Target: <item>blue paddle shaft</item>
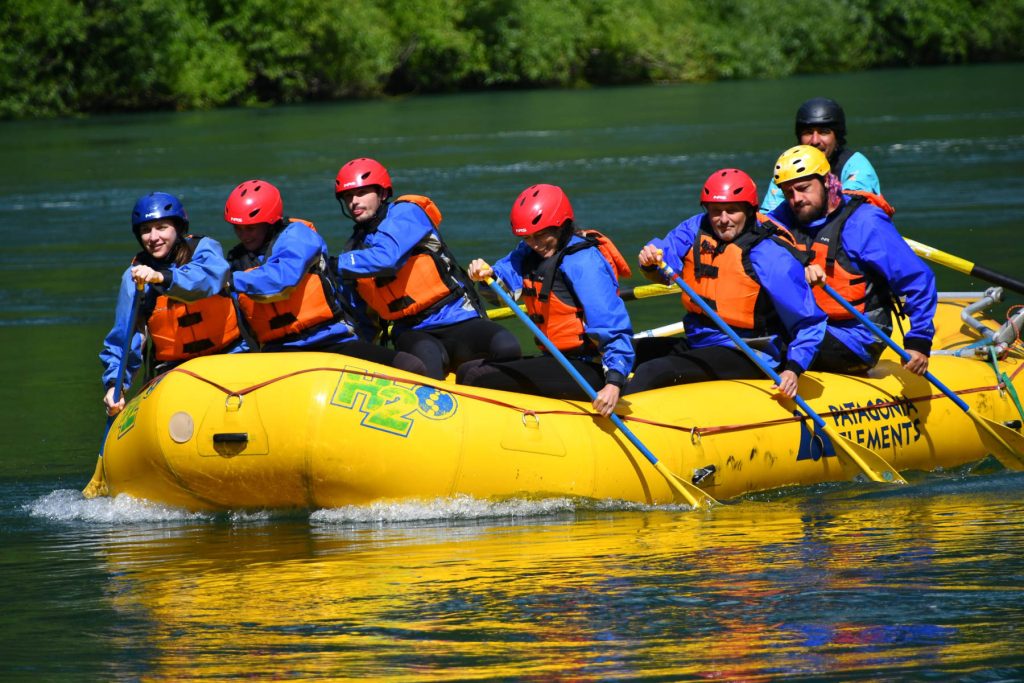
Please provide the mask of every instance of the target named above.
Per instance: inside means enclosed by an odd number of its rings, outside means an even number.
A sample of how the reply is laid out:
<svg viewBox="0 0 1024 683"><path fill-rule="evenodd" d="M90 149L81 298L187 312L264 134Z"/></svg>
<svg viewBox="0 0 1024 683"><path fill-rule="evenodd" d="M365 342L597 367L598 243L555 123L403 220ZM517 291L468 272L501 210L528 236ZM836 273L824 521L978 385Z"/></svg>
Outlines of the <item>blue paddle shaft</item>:
<svg viewBox="0 0 1024 683"><path fill-rule="evenodd" d="M591 400L596 399L597 393L564 355L537 326L518 306L512 298L494 278L488 278L487 283L545 347L549 352L570 375ZM653 464L659 463L657 458L628 428L618 415L613 413L608 417L613 423L644 456Z"/></svg>
<svg viewBox="0 0 1024 683"><path fill-rule="evenodd" d="M823 289L846 310L869 329L873 334L895 351L904 362L910 361L911 357L907 351L899 346L895 341L862 313L841 296L836 290L826 283L822 285ZM933 375L930 371L926 371L924 376L945 395L953 401L964 413L969 412L970 408L962 399Z"/></svg>
<svg viewBox="0 0 1024 683"><path fill-rule="evenodd" d="M778 385L782 381L780 375L763 361L757 354L692 288L669 266L663 262L659 266L661 272L683 290L726 335L768 376ZM815 424L818 428L822 428L826 425L822 419L798 394L793 400Z"/></svg>
<svg viewBox="0 0 1024 683"><path fill-rule="evenodd" d="M141 302L143 298L142 292L144 285L138 285L133 299L132 308L125 335L125 340L122 346L117 378L113 399L115 404L119 401L122 393L124 377L126 373L127 365L127 357L130 351L136 323Z"/></svg>
<svg viewBox="0 0 1024 683"><path fill-rule="evenodd" d="M132 309L126 330L125 339L122 346L113 398L113 403L117 404L121 397L127 366L127 357L130 351L141 302L143 298L143 291L144 285L138 284L133 298ZM108 416L99 452L99 458L103 457L107 435L117 415Z"/></svg>

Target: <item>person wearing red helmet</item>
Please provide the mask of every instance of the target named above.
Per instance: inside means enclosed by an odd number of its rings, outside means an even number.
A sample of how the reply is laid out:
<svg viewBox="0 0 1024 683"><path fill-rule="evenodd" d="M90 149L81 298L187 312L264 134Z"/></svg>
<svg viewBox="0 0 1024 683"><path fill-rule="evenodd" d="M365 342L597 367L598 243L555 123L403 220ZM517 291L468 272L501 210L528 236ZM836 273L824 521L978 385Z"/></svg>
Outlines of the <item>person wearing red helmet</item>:
<svg viewBox="0 0 1024 683"><path fill-rule="evenodd" d="M390 336L396 349L410 353L423 361L430 377L441 379L464 362L474 359L514 359L521 355L520 345L512 333L484 316L475 291L439 232L441 213L429 198L418 195L403 195L392 201L393 185L387 169L374 159L356 158L342 166L335 179L335 194L344 215L354 221L353 232L337 262L337 269L344 281L354 281L359 297L378 319L383 330L390 324Z"/></svg>
<svg viewBox="0 0 1024 683"><path fill-rule="evenodd" d="M774 388L790 399L797 394L798 376L810 367L825 332L826 320L805 280L803 266L789 238L757 223L758 195L752 178L741 170L728 168L713 172L701 188L700 203L704 211L682 222L662 239L654 239L640 250L639 259L645 277L661 283L664 279L657 267L662 260L682 277L742 337L746 339L764 361L779 372L781 382ZM682 298L686 336L665 355L639 363L625 393L633 393L664 386L719 379L757 379L763 373L684 292Z"/></svg>
<svg viewBox="0 0 1024 683"><path fill-rule="evenodd" d="M275 186L264 180L255 179L241 183L230 193L224 208L224 220L233 226L240 243L227 254L232 271L232 285L253 344L263 351L325 351L339 353L421 374L425 371L422 362L408 354L395 352L358 338L353 304L345 290L339 289L329 269L326 244L311 222L284 216L281 194Z"/></svg>
<svg viewBox="0 0 1024 683"><path fill-rule="evenodd" d="M176 196L163 192L152 192L138 199L132 211L132 231L141 248L122 277L113 327L105 338L100 356L104 368L102 378L106 391L103 401L108 415L115 415L125 407L123 392L116 403L113 398L123 351L127 349L123 390L131 385L133 375L146 363L145 376L152 377L189 359L203 355L244 351L232 302L224 290L230 271L220 244L212 238L188 234L189 219L184 207ZM135 296L142 296L136 328L128 331ZM137 285L143 285L142 293L137 293Z"/></svg>
<svg viewBox="0 0 1024 683"><path fill-rule="evenodd" d="M494 276L516 297L523 299L530 317L597 392L592 406L605 417L613 412L634 361L631 323L624 304L618 293L618 268L629 269L609 241L597 232L576 230L573 209L564 191L556 185L538 184L525 189L513 204L510 215L512 233L523 240L492 267L479 258L469 264L469 277L478 282ZM544 355L503 362L466 363L457 375L458 383L508 391L518 391L559 398L585 400L588 396L550 354L541 346Z"/></svg>

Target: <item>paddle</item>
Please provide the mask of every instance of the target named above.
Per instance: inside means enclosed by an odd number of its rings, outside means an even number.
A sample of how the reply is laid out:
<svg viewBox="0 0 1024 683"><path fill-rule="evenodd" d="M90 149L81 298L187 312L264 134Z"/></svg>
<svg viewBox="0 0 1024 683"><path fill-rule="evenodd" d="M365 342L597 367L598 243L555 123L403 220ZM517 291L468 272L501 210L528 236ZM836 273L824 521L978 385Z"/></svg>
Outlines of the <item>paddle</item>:
<svg viewBox="0 0 1024 683"><path fill-rule="evenodd" d="M1009 289L1018 293L1024 294L1024 282L942 251L908 238L903 238L906 242L918 256L925 259L957 271Z"/></svg>
<svg viewBox="0 0 1024 683"><path fill-rule="evenodd" d="M978 415L972 411L966 402L928 371L923 376L951 400L981 428L980 432L984 443L1007 469L1024 470L1024 437L1015 431L1001 424ZM823 283L824 290L859 321L871 330L873 334L895 351L905 363L911 356L872 321L854 307L829 285Z"/></svg>
<svg viewBox="0 0 1024 683"><path fill-rule="evenodd" d="M694 508L709 506L718 502L714 498L698 487L682 479L670 471L633 433L616 414L612 413L608 418L647 459L665 479L672 491ZM572 365L562 353L525 313L521 311L512 298L493 277L487 277L486 282L489 286L544 345L551 354L570 375L592 401L598 394Z"/></svg>
<svg viewBox="0 0 1024 683"><path fill-rule="evenodd" d="M113 398L114 405L120 400L127 363L127 357L130 350L141 302L143 298L142 294L144 283L139 282L134 295L130 317L126 330L125 340L122 346ZM95 470L91 479L83 490L84 497L88 499L107 495L108 491L103 468L103 455L106 439L116 415L108 416L102 438Z"/></svg>
<svg viewBox="0 0 1024 683"><path fill-rule="evenodd" d="M656 337L668 337L684 333L686 329L682 321L634 333L633 340Z"/></svg>
<svg viewBox="0 0 1024 683"><path fill-rule="evenodd" d="M825 433L831 440L841 458L853 465L871 480L884 483L906 483L905 479L880 455L845 438L826 423L806 402L802 397L796 395L793 400L813 422L817 428ZM658 266L661 272L683 290L748 357L754 363L777 384L781 383L781 377L759 357L749 345L677 274L663 261Z"/></svg>
<svg viewBox="0 0 1024 683"><path fill-rule="evenodd" d="M622 290L620 291L619 296L625 301L631 301L669 294L676 292L675 288L659 284L649 284L647 285L640 285ZM490 319L503 319L513 317L512 311L507 308L498 308L485 311ZM519 310L524 310L524 307L518 306Z"/></svg>

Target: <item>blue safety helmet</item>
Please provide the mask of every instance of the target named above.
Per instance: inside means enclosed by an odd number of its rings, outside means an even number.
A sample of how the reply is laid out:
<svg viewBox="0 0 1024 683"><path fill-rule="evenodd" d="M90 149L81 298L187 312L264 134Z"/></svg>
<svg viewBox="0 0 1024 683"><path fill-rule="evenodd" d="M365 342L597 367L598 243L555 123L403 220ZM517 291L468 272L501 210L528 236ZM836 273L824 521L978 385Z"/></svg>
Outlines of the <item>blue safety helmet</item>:
<svg viewBox="0 0 1024 683"><path fill-rule="evenodd" d="M168 218L178 219L180 231L188 230L189 222L187 212L178 198L168 193L162 192L152 192L138 199L132 211L132 228L137 238L140 233L139 225L150 221Z"/></svg>

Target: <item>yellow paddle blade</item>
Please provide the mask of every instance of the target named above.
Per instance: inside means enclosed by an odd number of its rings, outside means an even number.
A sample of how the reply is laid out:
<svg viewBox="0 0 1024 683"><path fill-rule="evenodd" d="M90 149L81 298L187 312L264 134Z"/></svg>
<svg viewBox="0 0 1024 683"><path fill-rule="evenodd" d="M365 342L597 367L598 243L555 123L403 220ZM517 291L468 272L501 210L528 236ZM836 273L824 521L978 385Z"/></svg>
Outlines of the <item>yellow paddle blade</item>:
<svg viewBox="0 0 1024 683"><path fill-rule="evenodd" d="M919 257L949 268L962 273L970 275L975 264L967 260L939 250L909 238L904 238L904 240Z"/></svg>
<svg viewBox="0 0 1024 683"><path fill-rule="evenodd" d="M831 427L826 424L824 430L832 442L839 457L844 459L859 470L871 480L879 483L906 484L906 480L880 455L846 438L838 433Z"/></svg>
<svg viewBox="0 0 1024 683"><path fill-rule="evenodd" d="M82 492L85 498L90 499L109 495L109 492L103 468L103 461L102 456L97 459L95 471L91 479Z"/></svg>
<svg viewBox="0 0 1024 683"><path fill-rule="evenodd" d="M713 505L718 504L717 500L698 487L680 478L668 469L661 461L656 461L654 465L680 499L684 500L688 504L694 508L708 508Z"/></svg>
<svg viewBox="0 0 1024 683"><path fill-rule="evenodd" d="M1006 469L1018 471L1024 470L1024 436L1013 430L1003 425L969 411L968 414L980 428L980 434L985 445Z"/></svg>
<svg viewBox="0 0 1024 683"><path fill-rule="evenodd" d="M678 294L679 289L672 285L655 284L637 286L629 290L624 290L620 295L624 300L641 299L672 294Z"/></svg>

